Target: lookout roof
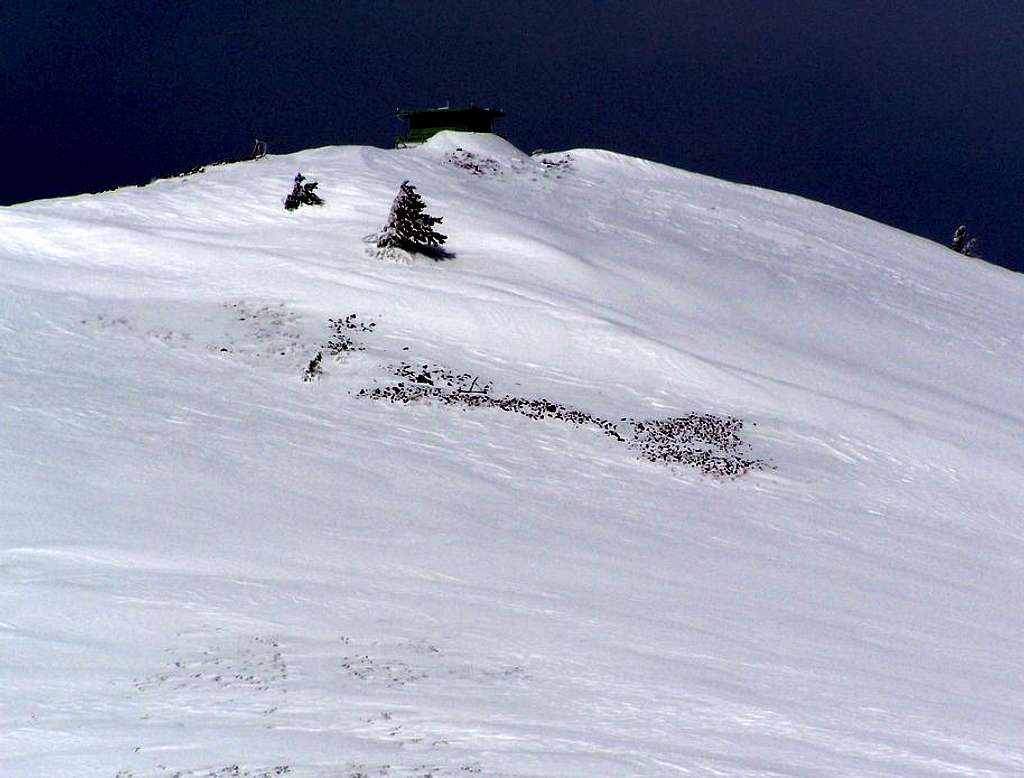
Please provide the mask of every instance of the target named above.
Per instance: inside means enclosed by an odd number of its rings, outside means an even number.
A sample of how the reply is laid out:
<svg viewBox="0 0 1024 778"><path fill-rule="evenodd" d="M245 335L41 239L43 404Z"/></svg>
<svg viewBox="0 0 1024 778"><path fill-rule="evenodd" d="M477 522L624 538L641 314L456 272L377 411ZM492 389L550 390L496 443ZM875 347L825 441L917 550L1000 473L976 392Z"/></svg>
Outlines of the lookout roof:
<svg viewBox="0 0 1024 778"><path fill-rule="evenodd" d="M434 114L449 114L472 115L478 117L492 119L504 118L506 114L499 110L491 108L485 108L473 105L467 106L448 106L426 109L407 109L398 111L397 116L402 119Z"/></svg>

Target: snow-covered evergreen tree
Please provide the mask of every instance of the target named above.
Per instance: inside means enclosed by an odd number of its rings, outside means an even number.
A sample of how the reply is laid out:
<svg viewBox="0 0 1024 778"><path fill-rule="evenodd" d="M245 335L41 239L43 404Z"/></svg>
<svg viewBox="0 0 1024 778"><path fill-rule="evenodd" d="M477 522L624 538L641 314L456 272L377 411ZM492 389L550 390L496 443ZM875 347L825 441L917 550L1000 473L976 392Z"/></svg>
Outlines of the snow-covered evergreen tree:
<svg viewBox="0 0 1024 778"><path fill-rule="evenodd" d="M318 182L312 182L302 183L307 180L299 171L294 180L294 186L292 192L285 198L285 206L286 210L295 210L301 205L323 205L325 201L314 191L318 186Z"/></svg>
<svg viewBox="0 0 1024 778"><path fill-rule="evenodd" d="M953 250L957 252L962 252L964 246L967 238L967 229L965 225L960 225L955 229L950 247Z"/></svg>
<svg viewBox="0 0 1024 778"><path fill-rule="evenodd" d="M375 237L378 256L393 256L395 250L399 249L412 253L420 253L432 256L444 256L444 251L439 247L447 241L447 236L434 230L434 225L439 224L443 221L443 217L433 217L425 212L425 203L407 179L401 185L398 193L393 203L386 223Z"/></svg>
<svg viewBox="0 0 1024 778"><path fill-rule="evenodd" d="M959 253L972 257L978 257L978 240L976 236L968 236L968 232L965 225L959 225L954 232L950 247Z"/></svg>
<svg viewBox="0 0 1024 778"><path fill-rule="evenodd" d="M309 363L303 374L303 382L312 382L320 379L323 374L322 363L323 354L321 350L315 356Z"/></svg>

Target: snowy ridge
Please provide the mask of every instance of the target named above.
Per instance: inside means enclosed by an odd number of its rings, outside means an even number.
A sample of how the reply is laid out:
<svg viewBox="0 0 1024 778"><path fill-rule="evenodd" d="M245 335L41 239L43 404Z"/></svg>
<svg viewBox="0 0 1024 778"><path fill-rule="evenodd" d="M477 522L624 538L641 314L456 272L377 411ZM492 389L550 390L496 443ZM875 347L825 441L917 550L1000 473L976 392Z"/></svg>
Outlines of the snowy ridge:
<svg viewBox="0 0 1024 778"><path fill-rule="evenodd" d="M583 149L529 157L496 136L443 133L418 149L326 148L222 167L133 189L0 208L0 776L305 776L1024 775L1021 739L1024 456L1024 283L1019 276L871 221L796 197L732 184L613 153ZM392 385L402 364L436 366L492 386L493 397L540 398L611 421L706 414L743 419L742 441L773 467L720 481L689 467L646 461L597 428L437 400L376 403L359 392ZM451 261L382 262L367 255L362 238L381 226L400 182L411 179L450 239ZM297 171L318 182L325 206L286 212L282 204ZM303 369L323 349L323 377L303 383ZM351 345L324 350L339 335Z"/></svg>

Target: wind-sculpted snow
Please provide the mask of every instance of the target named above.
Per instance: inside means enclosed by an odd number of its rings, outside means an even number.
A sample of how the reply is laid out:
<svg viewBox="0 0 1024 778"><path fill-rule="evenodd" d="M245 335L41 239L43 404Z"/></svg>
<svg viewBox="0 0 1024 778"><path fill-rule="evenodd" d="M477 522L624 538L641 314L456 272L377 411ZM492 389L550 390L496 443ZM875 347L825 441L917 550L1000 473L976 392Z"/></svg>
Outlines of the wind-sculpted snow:
<svg viewBox="0 0 1024 778"><path fill-rule="evenodd" d="M536 158L514 157L505 164L490 156L458 147L445 156L445 163L476 176L502 176L507 172L513 175L526 176L533 181L549 177L561 179L563 175L573 171L573 155L567 154L552 158Z"/></svg>
<svg viewBox="0 0 1024 778"><path fill-rule="evenodd" d="M492 393L493 383L467 373L458 374L444 366L424 364L416 367L405 361L391 368L394 375L403 380L389 385L360 389L355 396L401 404L431 400L442 406L456 406L468 409L487 408L520 415L535 420L558 420L577 427L593 428L636 451L641 458L656 463L689 465L706 475L734 477L769 466L765 460L753 458L747 454L749 446L738 436L745 423L739 418L693 413L678 417L639 420L627 417L613 421L547 398L527 398L505 394L497 397ZM332 335L305 369L303 379L308 382L322 378L323 352L336 357L350 352L365 351L365 345L351 336L349 332L373 333L377 322L361 320L357 314L350 314L342 318L328 320Z"/></svg>
<svg viewBox="0 0 1024 778"><path fill-rule="evenodd" d="M636 776L984 776L1024 776L1021 576L1024 569L1024 284L1020 276L829 207L592 148L526 155L498 136L441 133L417 149L333 147L221 166L139 188L0 208L0 777L5 778L394 778ZM380 227L402 181L410 180L444 224L454 258L387 263L366 255L361 237ZM324 205L286 212L280 203L299 170L318 182Z"/></svg>

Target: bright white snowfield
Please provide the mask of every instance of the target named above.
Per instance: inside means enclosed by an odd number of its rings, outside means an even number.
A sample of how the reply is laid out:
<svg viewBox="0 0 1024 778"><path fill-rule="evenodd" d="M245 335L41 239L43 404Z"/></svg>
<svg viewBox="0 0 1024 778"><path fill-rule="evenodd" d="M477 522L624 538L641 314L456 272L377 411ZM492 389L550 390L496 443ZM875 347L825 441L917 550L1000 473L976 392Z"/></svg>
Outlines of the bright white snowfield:
<svg viewBox="0 0 1024 778"><path fill-rule="evenodd" d="M444 133L419 149L321 148L110 192L0 208L0 777L371 776L1022 776L1024 765L1024 277L833 208L594 149L529 158L495 136ZM402 361L493 382L491 396L542 399L616 422L706 413L743 419L744 455L771 463L735 478L708 477L693 467L652 462L597 427L427 399L402 405L356 394L395 384ZM403 179L417 186L455 258L397 263L369 257L363 237L380 227ZM286 213L282 203L300 169L327 203ZM330 354L331 323L355 314L341 333L362 349ZM323 378L303 383L302 370L323 349Z"/></svg>

